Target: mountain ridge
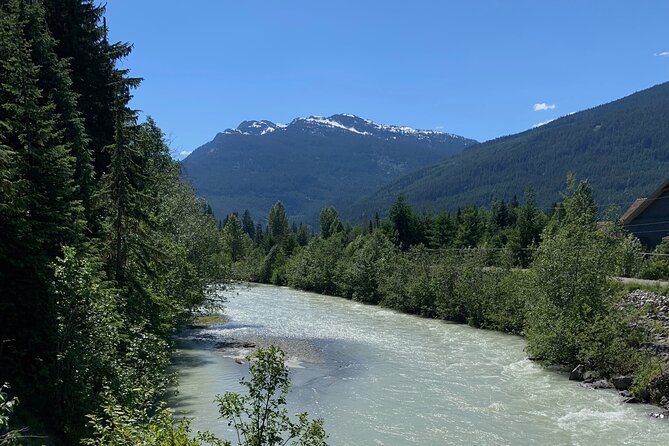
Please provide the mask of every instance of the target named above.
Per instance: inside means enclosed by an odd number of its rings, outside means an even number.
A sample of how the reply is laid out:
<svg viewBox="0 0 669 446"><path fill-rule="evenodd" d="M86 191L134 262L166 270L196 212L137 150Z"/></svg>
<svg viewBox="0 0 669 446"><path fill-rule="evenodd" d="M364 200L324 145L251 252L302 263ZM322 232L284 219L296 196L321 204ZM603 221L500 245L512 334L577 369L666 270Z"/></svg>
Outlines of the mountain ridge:
<svg viewBox="0 0 669 446"><path fill-rule="evenodd" d="M403 174L459 152L478 143L472 139L433 130L419 130L404 126L385 125L350 114L337 114L327 117L314 116L295 118L288 124L279 124L266 120L243 120L237 128L225 130L195 150L182 161L184 177L192 183L199 195L205 199L220 219L231 212L249 209L256 220L262 220L276 200L283 201L293 221L301 221L316 227L320 210L324 206L346 207L362 195L370 193Z"/></svg>
<svg viewBox="0 0 669 446"><path fill-rule="evenodd" d="M636 198L652 192L658 184L669 176L669 100L669 81L634 93L617 100L561 117L544 125L484 142L451 157L407 174L354 203L344 214L348 219L359 220L369 218L376 212L385 210L398 194L404 194L418 209L453 210L470 205L489 205L493 199L509 199L514 195L521 196L528 185L533 185L541 206L548 207L559 198L559 192L564 189L567 174L572 173L581 179L587 179L593 186L596 198L601 205L614 204L622 211Z"/></svg>

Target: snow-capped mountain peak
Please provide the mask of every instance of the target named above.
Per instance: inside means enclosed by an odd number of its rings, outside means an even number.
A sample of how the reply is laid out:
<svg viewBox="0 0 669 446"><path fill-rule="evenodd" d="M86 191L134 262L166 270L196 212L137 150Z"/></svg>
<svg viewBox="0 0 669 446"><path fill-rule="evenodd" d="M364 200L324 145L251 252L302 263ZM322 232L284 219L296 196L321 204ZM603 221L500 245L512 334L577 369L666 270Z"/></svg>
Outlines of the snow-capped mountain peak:
<svg viewBox="0 0 669 446"><path fill-rule="evenodd" d="M450 138L461 138L460 136L432 130L418 130L410 127L379 124L373 121L350 114L336 114L328 117L317 116L301 117L296 118L287 125L283 124L277 124L267 120L259 120L244 121L235 129L227 129L222 134L231 134L260 136L269 134L279 131L301 131L319 135L325 135L331 132L349 132L359 135L376 137L387 140L394 140L408 137L423 140Z"/></svg>

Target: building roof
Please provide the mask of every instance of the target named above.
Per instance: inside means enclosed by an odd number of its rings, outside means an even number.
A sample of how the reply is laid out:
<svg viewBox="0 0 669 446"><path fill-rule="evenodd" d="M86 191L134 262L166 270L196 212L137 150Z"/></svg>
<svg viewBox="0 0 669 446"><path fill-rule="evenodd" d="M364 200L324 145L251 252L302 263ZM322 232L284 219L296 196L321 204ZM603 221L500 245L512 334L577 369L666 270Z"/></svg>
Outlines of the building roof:
<svg viewBox="0 0 669 446"><path fill-rule="evenodd" d="M669 191L669 179L665 180L661 186L647 198L640 198L636 199L620 219L621 225L629 225L649 206L664 193Z"/></svg>

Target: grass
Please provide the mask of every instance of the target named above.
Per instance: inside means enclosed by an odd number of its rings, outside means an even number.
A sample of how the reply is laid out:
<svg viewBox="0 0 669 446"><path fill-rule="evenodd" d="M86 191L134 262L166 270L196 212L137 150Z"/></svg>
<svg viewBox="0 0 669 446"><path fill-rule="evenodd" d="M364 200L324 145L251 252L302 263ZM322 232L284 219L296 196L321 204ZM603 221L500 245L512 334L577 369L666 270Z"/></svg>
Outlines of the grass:
<svg viewBox="0 0 669 446"><path fill-rule="evenodd" d="M661 295L669 295L669 286L665 285L657 284L648 284L632 283L623 284L623 290L627 293L632 292L630 291L640 290L655 293Z"/></svg>

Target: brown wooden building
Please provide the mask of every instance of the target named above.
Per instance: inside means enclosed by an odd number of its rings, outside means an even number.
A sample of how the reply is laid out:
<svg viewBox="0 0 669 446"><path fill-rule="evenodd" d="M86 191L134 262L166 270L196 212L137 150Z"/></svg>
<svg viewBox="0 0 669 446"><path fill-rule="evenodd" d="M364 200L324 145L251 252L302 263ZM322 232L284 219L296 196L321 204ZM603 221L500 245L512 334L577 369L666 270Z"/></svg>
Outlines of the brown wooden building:
<svg viewBox="0 0 669 446"><path fill-rule="evenodd" d="M641 198L636 200L625 213L621 218L622 225L629 231L639 238L642 244L651 250L660 243L664 237L669 237L669 178L651 195L647 198Z"/></svg>

